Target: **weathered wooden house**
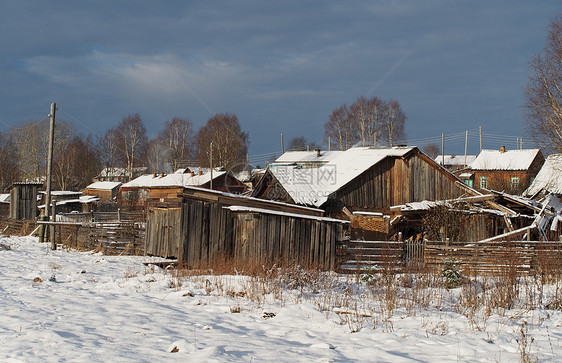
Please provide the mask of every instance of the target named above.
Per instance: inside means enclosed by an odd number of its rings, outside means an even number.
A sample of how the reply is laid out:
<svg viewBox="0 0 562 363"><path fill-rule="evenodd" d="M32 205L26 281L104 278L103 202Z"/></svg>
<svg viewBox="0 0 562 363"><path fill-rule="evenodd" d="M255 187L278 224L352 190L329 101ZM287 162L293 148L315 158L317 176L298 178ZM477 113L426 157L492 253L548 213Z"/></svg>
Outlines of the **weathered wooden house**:
<svg viewBox="0 0 562 363"><path fill-rule="evenodd" d="M472 175L468 175L464 180L472 180L475 188L503 191L513 194L521 194L532 182L544 163L544 157L540 149L506 150L503 145L499 150L482 150L470 167Z"/></svg>
<svg viewBox="0 0 562 363"><path fill-rule="evenodd" d="M141 176L129 182L122 185L117 196L118 204L123 207L136 208L146 208L148 205L148 199L149 189L155 189L159 188L180 190L184 187L190 186L211 189L211 173L212 175L212 190L225 191L236 194L243 193L248 187L233 176L230 172L218 171L204 173L201 170L197 175L195 172L167 174L149 174Z"/></svg>
<svg viewBox="0 0 562 363"><path fill-rule="evenodd" d="M112 201L116 199L119 187L123 184L121 182L105 181L101 181L99 182L95 182L89 185L82 191L82 195L86 195L95 196L99 198L101 202Z"/></svg>
<svg viewBox="0 0 562 363"><path fill-rule="evenodd" d="M468 187L462 184L460 180L423 153L416 147L397 147L381 149L362 147L348 149L320 168L303 168L288 166L270 167L252 193L254 197L322 208L332 215L340 215L343 206L354 212L358 210L388 213L391 206L416 201L450 199L463 195Z"/></svg>
<svg viewBox="0 0 562 363"><path fill-rule="evenodd" d="M303 266L315 266L326 269L335 269L336 244L343 239L349 222L335 219L322 217L322 210L260 199L200 188L184 187L180 193L174 188L149 188L149 208L146 233L146 250L148 254L165 257L175 257L192 268L227 259L237 264L268 261L280 264L299 264Z"/></svg>

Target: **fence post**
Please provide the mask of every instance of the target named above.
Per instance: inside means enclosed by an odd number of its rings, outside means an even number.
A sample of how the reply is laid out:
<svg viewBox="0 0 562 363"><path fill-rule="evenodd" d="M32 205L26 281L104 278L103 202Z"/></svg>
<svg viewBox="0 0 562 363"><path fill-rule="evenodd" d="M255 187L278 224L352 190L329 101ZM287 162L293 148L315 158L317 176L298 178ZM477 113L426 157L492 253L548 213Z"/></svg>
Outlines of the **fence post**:
<svg viewBox="0 0 562 363"><path fill-rule="evenodd" d="M119 207L117 211L117 217L119 223L121 220L121 211Z"/></svg>
<svg viewBox="0 0 562 363"><path fill-rule="evenodd" d="M54 223L49 229L50 235L51 244L51 248L52 250L56 250L57 249L56 240L56 227ZM52 213L51 213L53 220L53 222L56 222L56 200L52 200ZM48 208L48 205L44 207Z"/></svg>

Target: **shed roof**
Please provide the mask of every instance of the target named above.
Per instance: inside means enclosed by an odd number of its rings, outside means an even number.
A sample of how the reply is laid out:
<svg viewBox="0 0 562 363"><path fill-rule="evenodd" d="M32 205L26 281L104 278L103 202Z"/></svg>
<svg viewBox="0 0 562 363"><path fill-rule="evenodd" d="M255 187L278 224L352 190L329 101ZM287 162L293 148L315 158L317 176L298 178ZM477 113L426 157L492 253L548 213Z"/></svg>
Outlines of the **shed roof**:
<svg viewBox="0 0 562 363"><path fill-rule="evenodd" d="M541 169L527 190L522 194L525 196L532 197L541 192L553 193L558 195L562 194L562 154L552 154L547 157Z"/></svg>
<svg viewBox="0 0 562 363"><path fill-rule="evenodd" d="M272 173L291 197L295 203L299 204L312 205L319 207L327 201L329 195L340 189L346 185L371 167L390 156L401 157L415 149L415 147L395 147L391 148L377 149L366 147L355 147L340 153L327 164L315 169L308 169L289 166L279 166L270 168Z"/></svg>
<svg viewBox="0 0 562 363"><path fill-rule="evenodd" d="M162 176L159 174L155 176L152 174L145 174L121 186L125 188L134 187L148 188L149 187L169 187L200 186L210 182L211 178L211 173L207 173L202 175L180 174L173 173L175 174L169 174ZM213 172L213 180L227 173L223 171L221 172Z"/></svg>
<svg viewBox="0 0 562 363"><path fill-rule="evenodd" d="M317 162L324 163L329 162L344 152L345 151L320 151L320 157L317 151L288 151L275 160L276 163L288 163L311 162Z"/></svg>
<svg viewBox="0 0 562 363"><path fill-rule="evenodd" d="M535 159L540 152L540 149L524 149L522 150L510 150L503 152L499 150L482 150L476 159L471 165L471 168L475 170L528 170Z"/></svg>
<svg viewBox="0 0 562 363"><path fill-rule="evenodd" d="M121 182L105 181L101 181L99 182L95 182L87 186L86 189L97 190L111 190L117 188L122 184Z"/></svg>

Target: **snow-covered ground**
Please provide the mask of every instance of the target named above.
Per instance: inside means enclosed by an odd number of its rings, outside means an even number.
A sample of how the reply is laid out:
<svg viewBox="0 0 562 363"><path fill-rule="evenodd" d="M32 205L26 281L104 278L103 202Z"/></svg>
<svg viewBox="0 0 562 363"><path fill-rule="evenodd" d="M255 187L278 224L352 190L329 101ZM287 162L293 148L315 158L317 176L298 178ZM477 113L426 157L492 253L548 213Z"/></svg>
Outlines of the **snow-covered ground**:
<svg viewBox="0 0 562 363"><path fill-rule="evenodd" d="M394 312L388 312L393 300L381 290L381 297L331 285L330 291L265 288L266 283L241 276L203 276L179 278L175 274L142 264L146 257L105 256L99 254L62 250L52 251L32 237L0 237L0 362L71 361L151 362L170 361L217 362L257 362L270 361L305 362L358 361L365 362L458 361L507 362L520 361L522 348L529 358L541 361L556 361L562 359L562 313L558 310L514 308L502 313L465 310L461 312L450 302L460 289L427 291L417 298L421 305L408 307L399 303Z"/></svg>

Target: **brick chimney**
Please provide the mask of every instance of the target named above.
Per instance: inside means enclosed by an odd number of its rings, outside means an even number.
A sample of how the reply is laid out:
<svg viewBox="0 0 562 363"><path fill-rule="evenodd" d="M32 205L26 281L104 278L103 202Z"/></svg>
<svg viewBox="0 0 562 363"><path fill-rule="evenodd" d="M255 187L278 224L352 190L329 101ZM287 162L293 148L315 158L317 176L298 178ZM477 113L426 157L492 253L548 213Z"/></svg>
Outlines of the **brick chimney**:
<svg viewBox="0 0 562 363"><path fill-rule="evenodd" d="M202 176L203 175L203 171L201 170L199 170L199 175Z"/></svg>
<svg viewBox="0 0 562 363"><path fill-rule="evenodd" d="M506 148L503 144L501 147L500 145L500 153L502 153L502 154L506 152Z"/></svg>

